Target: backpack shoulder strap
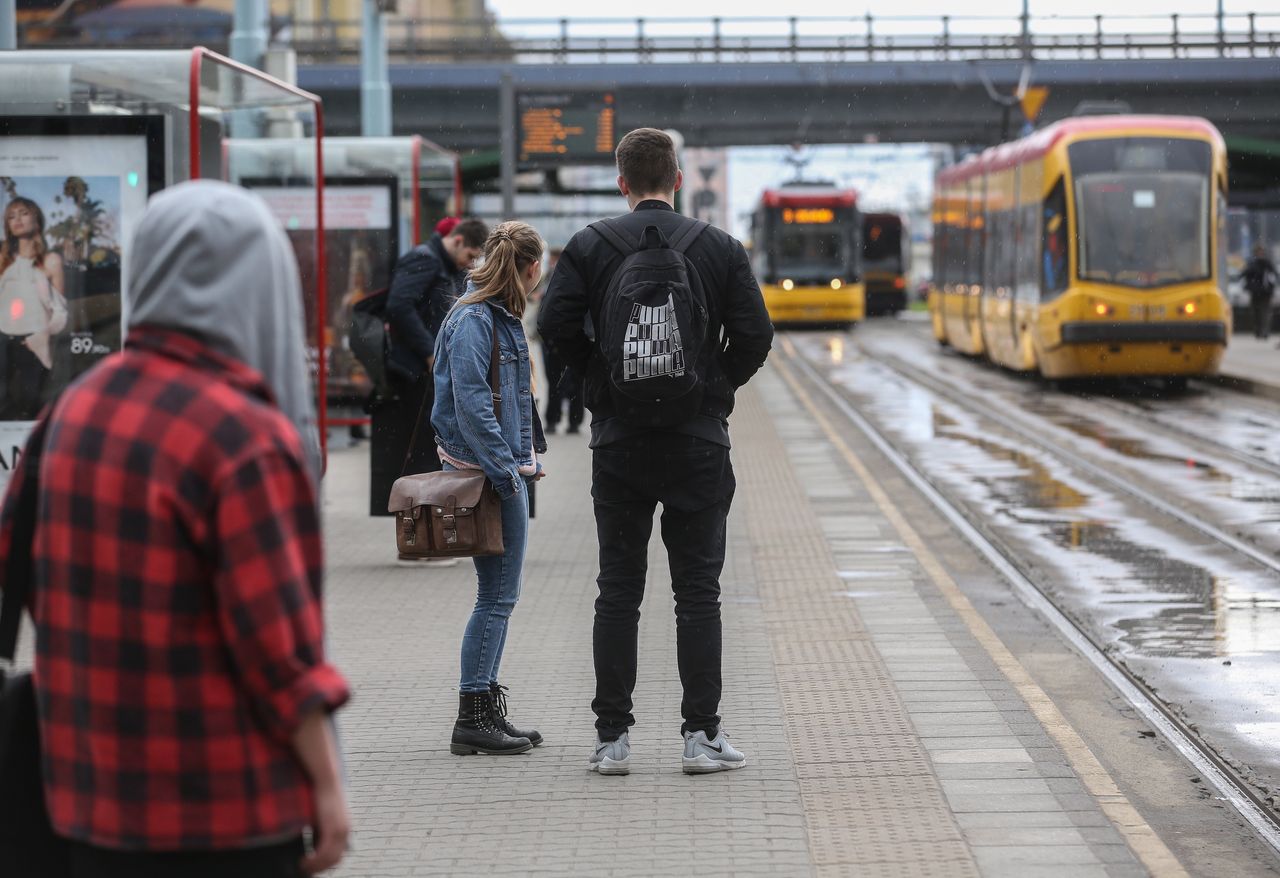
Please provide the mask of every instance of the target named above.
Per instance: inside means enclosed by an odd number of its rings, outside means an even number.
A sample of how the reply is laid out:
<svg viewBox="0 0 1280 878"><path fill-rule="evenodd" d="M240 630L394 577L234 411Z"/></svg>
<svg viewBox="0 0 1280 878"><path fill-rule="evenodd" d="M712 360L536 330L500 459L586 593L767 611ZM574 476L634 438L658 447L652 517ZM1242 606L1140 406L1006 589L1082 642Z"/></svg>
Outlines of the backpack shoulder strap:
<svg viewBox="0 0 1280 878"><path fill-rule="evenodd" d="M686 251L709 226L707 222L685 217L683 226L676 232L671 241L670 247L683 255Z"/></svg>
<svg viewBox="0 0 1280 878"><path fill-rule="evenodd" d="M595 231L623 255L627 256L637 251L638 247L636 243L629 242L622 234L611 219L605 219L590 224L589 227Z"/></svg>

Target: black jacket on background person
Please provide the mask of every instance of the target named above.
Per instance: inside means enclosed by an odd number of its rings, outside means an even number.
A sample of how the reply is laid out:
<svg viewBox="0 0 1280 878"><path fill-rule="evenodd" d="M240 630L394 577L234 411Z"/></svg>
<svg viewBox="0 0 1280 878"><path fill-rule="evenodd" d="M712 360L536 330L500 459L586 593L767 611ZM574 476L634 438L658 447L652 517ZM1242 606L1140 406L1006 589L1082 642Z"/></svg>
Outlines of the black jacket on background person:
<svg viewBox="0 0 1280 878"><path fill-rule="evenodd" d="M763 365L772 344L773 328L743 245L723 231L709 226L687 250L686 255L703 282L710 303L709 335L724 342L704 348L707 372L701 416L668 431L696 436L727 447L729 443L727 420L734 407L734 393ZM600 447L643 431L615 418L609 387L606 362L583 328L587 316L599 327L603 300L612 276L626 257L595 231L588 228L577 233L566 246L553 273L538 316L538 332L546 344L552 345L568 367L585 376L585 403L592 413L592 447ZM663 201L649 200L639 203L633 212L616 219L625 232L638 240L647 226L657 226L669 240L686 219Z"/></svg>
<svg viewBox="0 0 1280 878"><path fill-rule="evenodd" d="M416 382L426 369L427 359L433 355L436 335L446 315L461 292L465 273L459 269L445 249L442 237L436 233L428 242L403 255L398 261L393 272L385 312L392 334L388 363L390 371L403 381Z"/></svg>
<svg viewBox="0 0 1280 878"><path fill-rule="evenodd" d="M1248 261L1240 276L1247 291L1252 295L1263 295L1270 296L1274 291L1277 272L1275 267L1271 260L1265 257L1253 256Z"/></svg>

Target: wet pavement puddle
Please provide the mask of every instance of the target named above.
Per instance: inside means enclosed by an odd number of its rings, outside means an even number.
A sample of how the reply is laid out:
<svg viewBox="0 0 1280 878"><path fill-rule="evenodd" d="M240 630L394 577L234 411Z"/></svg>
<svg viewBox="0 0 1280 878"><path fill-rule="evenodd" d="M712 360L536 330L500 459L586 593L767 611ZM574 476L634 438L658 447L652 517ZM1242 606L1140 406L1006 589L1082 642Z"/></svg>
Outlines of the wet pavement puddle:
<svg viewBox="0 0 1280 878"><path fill-rule="evenodd" d="M1280 577L1177 523L1153 524L1146 508L1081 478L1047 451L1017 439L989 422L844 345L835 363L820 335L796 339L801 352L850 395L855 403L947 496L958 499L1007 542L1046 573L1034 576L1063 610L1188 719L1227 757L1252 766L1262 787L1280 787ZM1147 478L1176 492L1197 492L1215 523L1237 523L1275 535L1280 515L1280 479L1248 474L1243 464L1191 454L1165 436L1145 436L1082 410L1089 403L1077 397L1036 400L1024 389L1012 403L985 395L984 402L1015 405L1049 429L1091 444L1130 466L1148 467ZM898 344L893 350L919 367L925 364ZM988 371L963 361L945 366ZM951 360L925 348L921 356ZM1015 395L1022 381L1008 378ZM936 376L942 367L931 363L926 367Z"/></svg>

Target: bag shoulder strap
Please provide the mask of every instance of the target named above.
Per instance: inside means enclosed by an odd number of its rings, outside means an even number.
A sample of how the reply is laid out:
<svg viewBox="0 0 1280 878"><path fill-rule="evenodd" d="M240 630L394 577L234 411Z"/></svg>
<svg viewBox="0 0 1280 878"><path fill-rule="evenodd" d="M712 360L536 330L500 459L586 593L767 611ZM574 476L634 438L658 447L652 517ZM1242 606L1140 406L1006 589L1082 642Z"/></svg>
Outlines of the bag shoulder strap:
<svg viewBox="0 0 1280 878"><path fill-rule="evenodd" d="M625 257L638 251L638 244L627 240L623 235L613 219L604 219L590 224L589 227L599 234Z"/></svg>
<svg viewBox="0 0 1280 878"><path fill-rule="evenodd" d="M38 508L39 486L39 469L48 421L47 417L38 423L29 438L22 455L23 483L14 511L9 554L6 560L3 596L0 600L0 678L3 678L3 665L11 663L16 653L17 642L22 614L29 600L34 572L32 554Z"/></svg>
<svg viewBox="0 0 1280 878"><path fill-rule="evenodd" d="M496 418L500 423L502 398L500 391L500 379L499 372L500 352L497 333L497 316L493 315L489 372L488 377ZM410 461L415 450L420 429L428 404L434 397L434 392L424 392L402 465L400 476L406 475Z"/></svg>
<svg viewBox="0 0 1280 878"><path fill-rule="evenodd" d="M683 227L677 231L670 244L670 248L682 254L686 253L688 249L709 226L706 222L691 218L685 218Z"/></svg>

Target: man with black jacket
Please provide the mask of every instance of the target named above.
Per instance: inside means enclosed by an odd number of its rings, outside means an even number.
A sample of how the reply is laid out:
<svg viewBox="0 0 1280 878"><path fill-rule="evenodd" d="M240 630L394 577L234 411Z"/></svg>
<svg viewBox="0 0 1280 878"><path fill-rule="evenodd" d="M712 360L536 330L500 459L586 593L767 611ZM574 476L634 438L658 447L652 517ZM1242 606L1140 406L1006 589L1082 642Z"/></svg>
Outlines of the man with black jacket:
<svg viewBox="0 0 1280 878"><path fill-rule="evenodd" d="M601 327L603 300L626 254L591 227L574 235L561 256L539 314L538 332L585 381L586 406L592 411L593 496L601 554L593 640L597 688L593 703L598 737L589 767L605 775L629 772L629 727L634 724L632 694L636 681L638 624L654 510L662 504L661 531L668 554L676 603L678 664L683 688L683 770L693 774L743 767L746 758L728 743L720 726L721 670L720 576L724 562L727 517L736 485L729 455L728 418L734 406L734 393L763 365L772 343L773 329L743 246L720 229L702 228L684 252L690 269L696 272L708 299L708 328L700 360L694 365L704 385L700 413L673 427L659 429L634 427L616 413L605 355L583 330L586 319ZM624 137L617 148L618 184L633 212L611 221L622 239L639 241L651 225L672 242L689 230L689 220L673 211L674 196L682 182L672 138L656 129L637 129Z"/></svg>
<svg viewBox="0 0 1280 878"><path fill-rule="evenodd" d="M445 316L463 290L466 275L481 251L489 230L481 220L467 219L454 226L447 236L434 234L428 242L404 254L394 267L384 315L391 331L387 365L388 377L394 396L374 411L372 425L370 514L384 516L392 484L403 472L418 473L441 469L429 421L433 388L432 365L435 337ZM424 422L410 454L409 443L421 412Z"/></svg>

